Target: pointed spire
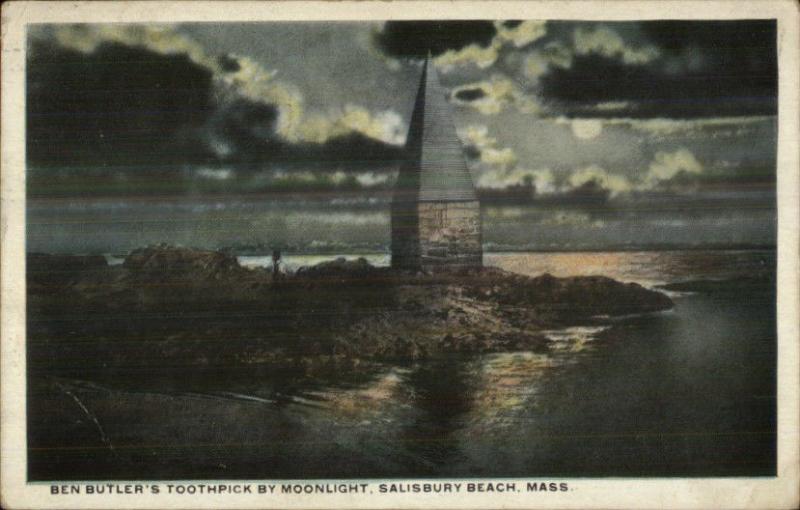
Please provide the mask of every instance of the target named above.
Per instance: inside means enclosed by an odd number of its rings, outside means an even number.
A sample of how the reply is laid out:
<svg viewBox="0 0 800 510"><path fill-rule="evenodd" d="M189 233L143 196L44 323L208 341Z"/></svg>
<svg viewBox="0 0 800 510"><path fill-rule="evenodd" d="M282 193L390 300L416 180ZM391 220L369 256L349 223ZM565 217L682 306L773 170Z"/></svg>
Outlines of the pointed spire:
<svg viewBox="0 0 800 510"><path fill-rule="evenodd" d="M478 200L464 157L462 145L457 136L450 109L444 90L441 86L429 51L422 70L419 86L406 143L409 160L401 172L397 185L406 189L416 188L418 201L455 201Z"/></svg>

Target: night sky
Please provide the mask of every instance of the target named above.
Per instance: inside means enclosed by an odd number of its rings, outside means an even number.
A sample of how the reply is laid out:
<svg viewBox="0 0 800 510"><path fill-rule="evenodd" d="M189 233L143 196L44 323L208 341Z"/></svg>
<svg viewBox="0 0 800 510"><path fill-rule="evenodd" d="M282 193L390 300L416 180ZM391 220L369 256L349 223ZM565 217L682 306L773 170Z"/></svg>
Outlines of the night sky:
<svg viewBox="0 0 800 510"><path fill-rule="evenodd" d="M217 197L232 204L246 196L297 196L328 203L372 197L385 200L402 154L422 58L430 51L449 98L475 183L483 190L502 190L525 183L535 186L535 197L542 204L557 204L580 214L562 215L566 224L596 225L597 219L577 197L592 197L590 209L660 211L659 222L686 221L687 209L730 208L729 220L746 202L766 223L738 225L729 241L746 242L750 231L774 229L777 87L776 27L773 21L548 22L509 20L485 21L357 23L279 23L151 25L39 25L30 28L27 67L28 190L31 200L60 200L73 206L85 200L112 197L118 202L146 197Z"/></svg>

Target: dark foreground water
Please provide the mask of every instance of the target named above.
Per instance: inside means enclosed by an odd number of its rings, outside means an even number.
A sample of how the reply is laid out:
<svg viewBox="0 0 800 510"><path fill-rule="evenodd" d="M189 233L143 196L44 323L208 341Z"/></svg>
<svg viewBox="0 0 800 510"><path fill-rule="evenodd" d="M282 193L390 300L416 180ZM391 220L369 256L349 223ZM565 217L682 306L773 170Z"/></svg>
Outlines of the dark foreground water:
<svg viewBox="0 0 800 510"><path fill-rule="evenodd" d="M776 411L775 254L769 251L696 252L488 254L485 262L529 275L547 271L557 275L602 274L652 287L664 283L713 280L691 292L670 293L677 306L667 313L619 318L602 327L576 327L546 332L551 342L546 353L521 352L452 358L403 366L380 366L323 380L261 368L206 371L155 367L144 372L113 371L100 374L32 374L29 401L29 475L32 480L63 479L446 477L687 476L773 475L775 470Z"/></svg>

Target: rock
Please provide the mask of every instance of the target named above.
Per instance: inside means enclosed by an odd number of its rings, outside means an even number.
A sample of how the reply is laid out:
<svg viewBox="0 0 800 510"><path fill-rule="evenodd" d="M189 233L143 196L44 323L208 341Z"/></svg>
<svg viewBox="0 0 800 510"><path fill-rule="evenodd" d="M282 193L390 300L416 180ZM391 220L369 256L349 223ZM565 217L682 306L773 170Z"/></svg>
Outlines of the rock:
<svg viewBox="0 0 800 510"><path fill-rule="evenodd" d="M346 279L351 280L375 276L384 272L383 271L371 265L365 258L361 257L355 260L348 260L342 257L333 260L322 262L313 266L303 266L297 270L296 275L298 278L309 279Z"/></svg>
<svg viewBox="0 0 800 510"><path fill-rule="evenodd" d="M597 276L557 278L547 273L533 278L521 275L493 270L483 276L483 281L479 280L474 288L467 286L469 291L474 297L497 302L503 305L532 307L540 312L564 320L584 318L603 315L614 316L651 312L669 309L674 305L669 297L662 293L647 289L635 283L622 283L607 277Z"/></svg>
<svg viewBox="0 0 800 510"><path fill-rule="evenodd" d="M158 274L170 277L189 277L201 280L215 279L219 280L226 275L243 269L234 255L213 251L190 249L161 245L134 250L124 260L123 267L133 273Z"/></svg>

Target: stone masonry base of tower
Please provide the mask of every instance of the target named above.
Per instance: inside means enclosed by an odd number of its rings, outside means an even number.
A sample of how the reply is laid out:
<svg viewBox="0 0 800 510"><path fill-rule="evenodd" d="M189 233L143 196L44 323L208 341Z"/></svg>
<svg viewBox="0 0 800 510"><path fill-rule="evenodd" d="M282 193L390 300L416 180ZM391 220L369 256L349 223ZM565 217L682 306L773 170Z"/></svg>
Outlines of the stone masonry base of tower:
<svg viewBox="0 0 800 510"><path fill-rule="evenodd" d="M404 235L393 236L393 254L402 256L392 262L394 267L411 268L420 268L431 271L448 268L482 267L480 208L478 201L465 201L463 202L419 202L412 205L417 209L406 217L417 219L418 223L409 221Z"/></svg>

